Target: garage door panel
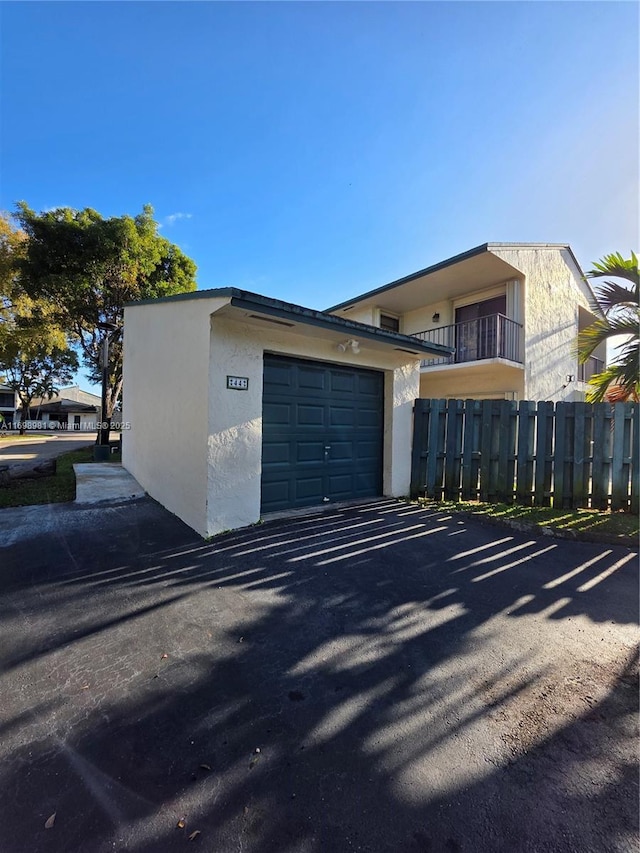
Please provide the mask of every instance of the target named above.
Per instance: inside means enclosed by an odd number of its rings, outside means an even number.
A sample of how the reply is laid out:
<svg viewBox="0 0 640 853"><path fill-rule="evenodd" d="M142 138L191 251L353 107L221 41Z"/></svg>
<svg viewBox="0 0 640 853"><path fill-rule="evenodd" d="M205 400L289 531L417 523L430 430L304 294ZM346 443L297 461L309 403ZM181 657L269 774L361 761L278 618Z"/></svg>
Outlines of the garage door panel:
<svg viewBox="0 0 640 853"><path fill-rule="evenodd" d="M302 404L298 403L295 409L295 422L297 426L316 426L323 427L325 423L325 406L316 404Z"/></svg>
<svg viewBox="0 0 640 853"><path fill-rule="evenodd" d="M290 423L291 417L292 403L270 402L263 405L263 428L285 427Z"/></svg>
<svg viewBox="0 0 640 853"><path fill-rule="evenodd" d="M289 477L279 480L271 480L262 484L262 502L276 509L288 507L291 503L292 498L291 489L291 481Z"/></svg>
<svg viewBox="0 0 640 853"><path fill-rule="evenodd" d="M336 426L347 426L352 427L355 423L355 412L353 407L348 407L331 405L329 411L329 424L331 427Z"/></svg>
<svg viewBox="0 0 640 853"><path fill-rule="evenodd" d="M262 462L263 466L283 464L290 465L292 461L291 452L291 446L289 442L277 442L265 442L263 446Z"/></svg>
<svg viewBox="0 0 640 853"><path fill-rule="evenodd" d="M324 391L327 379L325 369L318 367L308 367L300 366L297 371L297 386L300 391L308 390L319 391Z"/></svg>
<svg viewBox="0 0 640 853"><path fill-rule="evenodd" d="M354 492L354 474L341 474L329 475L329 490L333 500L345 500L352 496Z"/></svg>
<svg viewBox="0 0 640 853"><path fill-rule="evenodd" d="M378 482L377 477L373 472L358 472L356 475L356 489L358 497L365 497L372 496L376 494L375 490Z"/></svg>
<svg viewBox="0 0 640 853"><path fill-rule="evenodd" d="M345 373L334 370L330 370L330 388L332 393L343 394L341 393L353 394L356 387L356 377L353 372Z"/></svg>
<svg viewBox="0 0 640 853"><path fill-rule="evenodd" d="M357 409L356 416L356 424L358 428L369 428L379 430L382 426L383 419L382 414L379 410L373 408L367 405Z"/></svg>
<svg viewBox="0 0 640 853"><path fill-rule="evenodd" d="M383 376L377 372L276 356L264 355L262 512L323 503L327 498L332 501L377 496L382 492Z"/></svg>
<svg viewBox="0 0 640 853"><path fill-rule="evenodd" d="M269 367L269 372L265 371L264 378L265 387L277 386L284 387L292 387L295 378L295 374L291 364L282 363L278 364L273 363Z"/></svg>
<svg viewBox="0 0 640 853"><path fill-rule="evenodd" d="M359 440L355 442L355 459L361 462L375 460L379 458L379 448L378 443L374 441Z"/></svg>
<svg viewBox="0 0 640 853"><path fill-rule="evenodd" d="M299 463L306 463L315 462L324 464L324 443L321 441L310 441L302 439L294 442L295 452L295 460Z"/></svg>
<svg viewBox="0 0 640 853"><path fill-rule="evenodd" d="M324 496L323 479L322 475L313 477L298 477L295 481L295 492L297 501L304 501L309 499L321 501Z"/></svg>
<svg viewBox="0 0 640 853"><path fill-rule="evenodd" d="M354 458L354 446L355 442L353 441L331 441L329 453L328 455L330 464L338 462L351 462Z"/></svg>
<svg viewBox="0 0 640 853"><path fill-rule="evenodd" d="M372 397L378 399L381 392L382 377L378 374L371 374L361 373L357 375L357 389L359 395Z"/></svg>

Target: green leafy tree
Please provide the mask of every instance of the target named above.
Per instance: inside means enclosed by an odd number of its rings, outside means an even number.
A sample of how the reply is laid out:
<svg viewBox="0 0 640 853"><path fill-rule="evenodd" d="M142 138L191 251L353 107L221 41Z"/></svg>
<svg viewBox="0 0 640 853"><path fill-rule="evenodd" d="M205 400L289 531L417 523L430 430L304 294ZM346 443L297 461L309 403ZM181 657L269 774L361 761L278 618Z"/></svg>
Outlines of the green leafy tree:
<svg viewBox="0 0 640 853"><path fill-rule="evenodd" d="M22 201L17 208L16 218L27 236L26 250L20 264L21 285L30 297L56 306L56 320L77 344L94 383L101 382L101 344L105 334L100 325L111 324L116 328L110 335L109 378L106 410L102 420L109 421L122 393L122 337L124 305L132 301L162 297L195 290L196 265L179 248L160 235L150 206L145 206L139 215L103 218L96 210L61 208L37 214Z"/></svg>
<svg viewBox="0 0 640 853"><path fill-rule="evenodd" d="M20 433L24 434L33 400L41 397L50 399L57 394L59 387L70 383L78 366L77 354L72 350L55 346L45 339L39 339L36 335L19 328L15 328L6 335L0 345L0 371L4 376L4 383L18 393L21 408L20 425Z"/></svg>
<svg viewBox="0 0 640 853"><path fill-rule="evenodd" d="M621 279L625 282L608 280L594 287L594 298L591 308L599 316L593 323L581 331L578 337L578 356L580 363L585 363L599 345L623 336L623 340L614 347L614 356L611 363L602 371L590 378L587 399L592 402L631 400L637 400L640 391L639 338L640 311L639 306L639 285L640 279L637 256L632 251L630 259L626 259L619 253L607 255L594 265L594 269L585 274L588 279L610 278Z"/></svg>
<svg viewBox="0 0 640 853"><path fill-rule="evenodd" d="M17 392L22 409L21 432L24 432L25 416L34 397L52 397L57 391L57 384L70 382L77 366L77 357L68 347L66 333L57 323L52 305L45 300L31 298L22 287L21 265L26 255L28 239L26 233L17 227L9 214L0 212L0 373L3 377L3 382Z"/></svg>

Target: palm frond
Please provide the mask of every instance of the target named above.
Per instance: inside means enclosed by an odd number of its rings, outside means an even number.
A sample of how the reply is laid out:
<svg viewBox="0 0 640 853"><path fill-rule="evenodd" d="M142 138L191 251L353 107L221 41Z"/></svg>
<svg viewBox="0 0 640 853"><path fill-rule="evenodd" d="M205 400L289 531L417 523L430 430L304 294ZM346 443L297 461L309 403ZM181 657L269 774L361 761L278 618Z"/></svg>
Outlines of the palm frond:
<svg viewBox="0 0 640 853"><path fill-rule="evenodd" d="M638 259L635 253L631 251L631 258L625 259L620 252L603 256L602 261L594 262L593 269L586 273L586 278L594 278L606 276L613 276L623 278L630 281L637 286L640 282L640 272L638 266Z"/></svg>
<svg viewBox="0 0 640 853"><path fill-rule="evenodd" d="M640 304L640 289L637 285L631 288L626 287L616 282L608 281L594 288L594 293L600 310L606 314L613 310L622 309L637 309Z"/></svg>
<svg viewBox="0 0 640 853"><path fill-rule="evenodd" d="M636 353L635 370L628 365L620 363L610 365L601 372L592 376L589 382L586 397L588 402L596 403L604 401L609 390L613 388L618 389L617 394L629 400L640 393L640 382L637 367L638 361Z"/></svg>

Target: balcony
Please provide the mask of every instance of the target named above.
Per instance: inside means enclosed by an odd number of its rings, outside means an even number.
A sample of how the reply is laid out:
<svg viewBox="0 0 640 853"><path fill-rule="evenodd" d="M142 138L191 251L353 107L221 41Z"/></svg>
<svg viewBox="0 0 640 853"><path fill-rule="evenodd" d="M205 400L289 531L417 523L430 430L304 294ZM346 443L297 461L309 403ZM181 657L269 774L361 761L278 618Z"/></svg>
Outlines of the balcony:
<svg viewBox="0 0 640 853"><path fill-rule="evenodd" d="M426 359L421 362L422 367L473 362L495 358L501 358L517 363L522 363L521 353L521 337L522 325L501 314L493 314L475 319L412 334L418 339L447 346L454 349L454 353L449 356Z"/></svg>
<svg viewBox="0 0 640 853"><path fill-rule="evenodd" d="M605 361L592 356L590 356L586 362L578 365L578 381L588 382L593 375L600 373L605 369Z"/></svg>

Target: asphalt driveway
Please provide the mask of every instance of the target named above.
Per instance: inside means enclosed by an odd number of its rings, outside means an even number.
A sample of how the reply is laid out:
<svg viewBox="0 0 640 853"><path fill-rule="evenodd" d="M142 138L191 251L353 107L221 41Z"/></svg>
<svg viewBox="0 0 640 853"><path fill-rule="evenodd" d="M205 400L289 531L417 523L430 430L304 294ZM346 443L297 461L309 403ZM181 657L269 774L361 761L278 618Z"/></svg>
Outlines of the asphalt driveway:
<svg viewBox="0 0 640 853"><path fill-rule="evenodd" d="M623 548L536 538L388 500L260 526L205 542L147 498L130 505L98 509L59 505L0 512L0 691L0 849L5 853L124 851L144 853L197 849L227 853L449 852L633 851L637 850L637 555Z"/></svg>

